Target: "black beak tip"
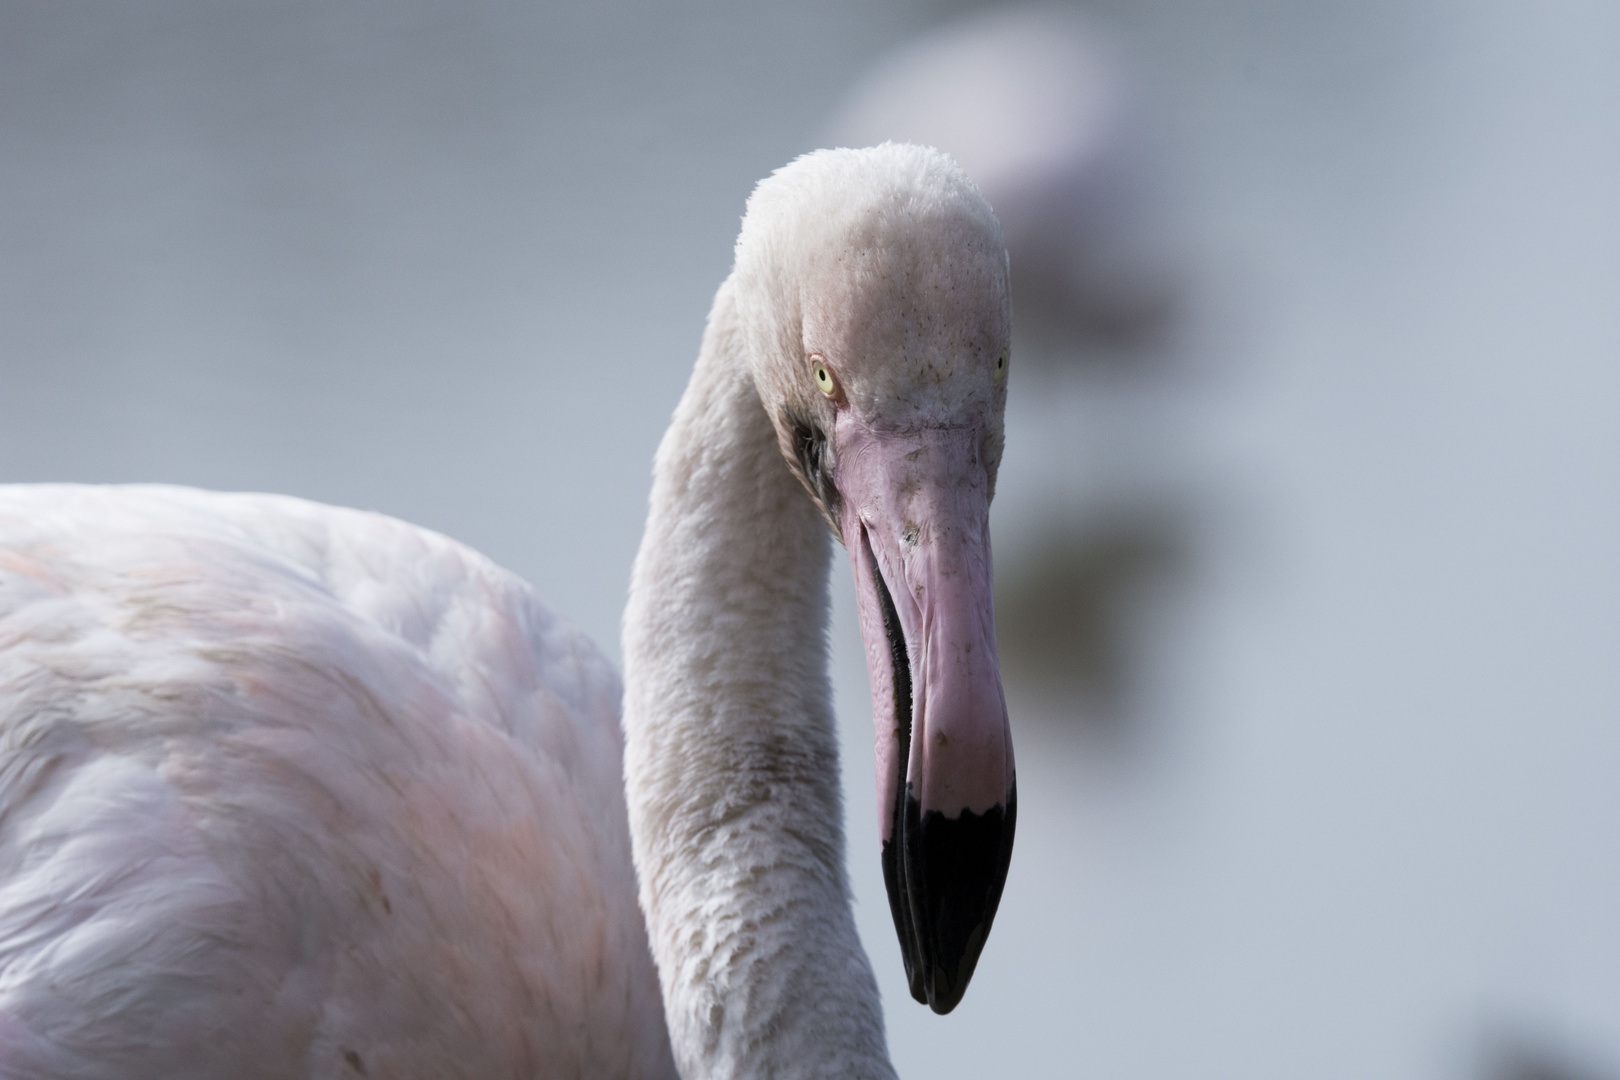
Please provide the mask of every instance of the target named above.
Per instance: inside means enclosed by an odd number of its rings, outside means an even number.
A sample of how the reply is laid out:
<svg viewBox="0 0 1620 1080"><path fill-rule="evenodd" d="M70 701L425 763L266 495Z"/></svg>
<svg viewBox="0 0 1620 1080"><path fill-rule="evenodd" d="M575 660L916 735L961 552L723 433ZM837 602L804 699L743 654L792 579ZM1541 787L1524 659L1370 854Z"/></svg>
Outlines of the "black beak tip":
<svg viewBox="0 0 1620 1080"><path fill-rule="evenodd" d="M941 1015L948 1013L962 1000L986 940L1001 896L1011 855L1016 816L1016 790L1014 786L1005 805L997 805L980 814L965 812L953 819L934 811L923 813L916 799L907 795L900 836L884 844L884 873L913 998Z"/></svg>
<svg viewBox="0 0 1620 1080"><path fill-rule="evenodd" d="M931 967L932 980L919 1000L937 1014L944 1015L952 1011L962 1000L988 934L989 921L977 925L970 934L961 953L954 957L937 954Z"/></svg>

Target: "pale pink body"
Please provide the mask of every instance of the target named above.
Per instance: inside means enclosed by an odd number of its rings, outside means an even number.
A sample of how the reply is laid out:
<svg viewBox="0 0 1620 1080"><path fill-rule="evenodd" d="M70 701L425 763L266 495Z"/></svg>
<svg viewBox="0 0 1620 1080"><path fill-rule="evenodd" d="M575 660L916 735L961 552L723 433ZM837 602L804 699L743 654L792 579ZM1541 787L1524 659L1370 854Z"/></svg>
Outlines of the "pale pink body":
<svg viewBox="0 0 1620 1080"><path fill-rule="evenodd" d="M270 496L220 495L170 488L0 487L0 1049L0 1076L17 1077L665 1077L673 1075L658 989L637 904L622 789L618 678L596 649L542 606L523 583L454 541L382 516Z"/></svg>

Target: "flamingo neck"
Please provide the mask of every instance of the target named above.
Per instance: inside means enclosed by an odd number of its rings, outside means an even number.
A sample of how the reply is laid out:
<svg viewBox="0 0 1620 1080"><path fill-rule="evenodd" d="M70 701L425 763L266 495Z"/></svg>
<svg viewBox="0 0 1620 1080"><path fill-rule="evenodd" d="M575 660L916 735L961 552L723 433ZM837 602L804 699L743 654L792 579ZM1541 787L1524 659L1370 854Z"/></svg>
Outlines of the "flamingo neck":
<svg viewBox="0 0 1620 1080"><path fill-rule="evenodd" d="M878 991L853 923L845 874L837 750L827 666L829 531L777 450L776 437L749 374L729 280L717 294L694 374L658 452L647 528L634 570L624 628L626 784L641 902L659 972L673 1050L683 1078L891 1078Z"/></svg>

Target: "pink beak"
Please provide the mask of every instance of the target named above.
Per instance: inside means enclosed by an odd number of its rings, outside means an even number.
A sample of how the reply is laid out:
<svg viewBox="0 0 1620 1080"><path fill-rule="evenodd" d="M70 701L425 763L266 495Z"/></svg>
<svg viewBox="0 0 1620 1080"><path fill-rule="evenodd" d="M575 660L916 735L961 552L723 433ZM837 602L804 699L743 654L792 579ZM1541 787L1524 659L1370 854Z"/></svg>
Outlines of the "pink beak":
<svg viewBox="0 0 1620 1080"><path fill-rule="evenodd" d="M1013 750L995 649L988 526L989 482L978 428L929 428L904 432L878 432L842 409L834 430L834 480L841 502L840 521L857 582L858 606L873 695L885 879L913 996L939 1013L947 1013L962 999L999 903L1011 852L1016 812Z"/></svg>

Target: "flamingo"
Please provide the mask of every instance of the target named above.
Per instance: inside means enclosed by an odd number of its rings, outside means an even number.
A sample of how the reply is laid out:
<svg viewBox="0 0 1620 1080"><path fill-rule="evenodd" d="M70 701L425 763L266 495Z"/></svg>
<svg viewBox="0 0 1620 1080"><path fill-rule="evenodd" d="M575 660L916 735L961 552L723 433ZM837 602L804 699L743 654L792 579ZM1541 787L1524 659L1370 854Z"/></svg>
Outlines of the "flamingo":
<svg viewBox="0 0 1620 1080"><path fill-rule="evenodd" d="M1012 748L995 655L987 514L1001 450L1009 335L1007 258L994 214L963 173L938 150L888 144L807 154L761 182L749 200L731 273L715 298L693 375L656 457L651 508L623 626L624 686L599 651L541 604L521 581L450 539L382 516L283 497L160 487L19 486L0 489L0 1070L5 1078L570 1077L892 1077L876 984L850 915L826 651L830 535L849 550L873 690L882 864L913 996L944 1013L960 1000L991 925L1008 865L1016 810Z"/></svg>

